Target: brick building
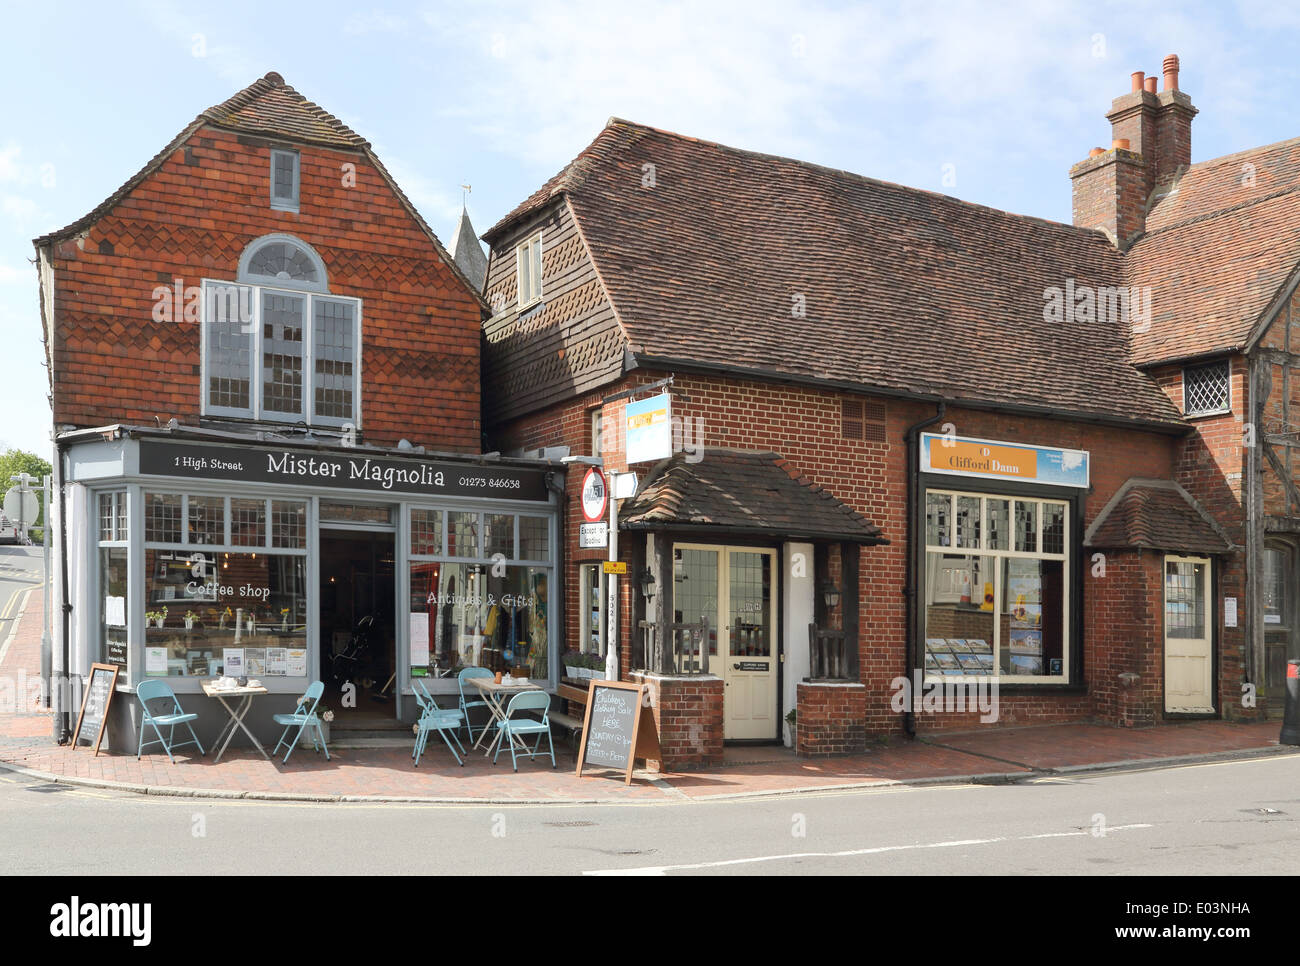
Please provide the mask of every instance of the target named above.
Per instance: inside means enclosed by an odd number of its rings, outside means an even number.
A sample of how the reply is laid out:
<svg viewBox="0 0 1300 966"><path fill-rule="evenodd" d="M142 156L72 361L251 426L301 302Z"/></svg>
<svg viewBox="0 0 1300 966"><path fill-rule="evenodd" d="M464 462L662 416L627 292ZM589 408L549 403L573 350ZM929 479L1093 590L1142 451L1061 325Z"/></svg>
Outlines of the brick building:
<svg viewBox="0 0 1300 966"><path fill-rule="evenodd" d="M1192 104L1167 57L1162 91L1141 73L1111 108L1113 145L1073 167L1074 225L1053 224L786 158L761 155L613 119L579 156L488 231L483 416L491 447L510 453L560 453L638 475L639 493L619 506L619 551L632 576L616 585L619 667L661 692L661 737L692 736L666 757L679 766L717 761L724 740L778 740L785 715L797 708L798 744L809 754L852 750L869 736L993 724L982 711L937 711L899 698L898 678L929 688L960 684L997 690L996 725L1088 720L1144 726L1191 716L1247 717L1267 712L1286 656L1297 656L1295 603L1300 501L1292 464L1295 349L1290 330L1300 254L1300 140L1191 164ZM570 474L564 517L567 648L605 654L609 636L604 549L581 547L580 474ZM668 419L675 443L629 463L628 408L639 448L645 420ZM844 522L837 533L788 508L830 499Z"/></svg>
<svg viewBox="0 0 1300 966"><path fill-rule="evenodd" d="M487 304L361 137L271 73L198 117L92 213L36 241L57 453L56 578L56 675L84 676L93 661L118 666L121 689L163 676L200 719L200 735L207 742L223 719L215 703L196 698L201 681L222 675L259 678L271 694L259 700L248 722L264 734L312 680L359 686L355 709L327 691L339 725L413 720L412 678L427 678L434 691L455 692L452 668L525 666L550 678L549 642L558 616L548 604L558 542L551 464L481 457L480 328ZM135 748L138 720L136 701L115 701L108 735L115 748Z"/></svg>

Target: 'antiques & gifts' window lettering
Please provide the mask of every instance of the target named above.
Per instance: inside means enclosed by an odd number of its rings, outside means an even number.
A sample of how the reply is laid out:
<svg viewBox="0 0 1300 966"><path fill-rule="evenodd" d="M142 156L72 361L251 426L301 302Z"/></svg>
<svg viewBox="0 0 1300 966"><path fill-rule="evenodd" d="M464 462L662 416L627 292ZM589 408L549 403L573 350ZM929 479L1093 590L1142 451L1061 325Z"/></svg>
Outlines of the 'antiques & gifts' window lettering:
<svg viewBox="0 0 1300 966"><path fill-rule="evenodd" d="M241 260L238 283L204 280L202 306L203 410L209 415L334 426L360 423L361 300L330 295L324 265L311 249L290 236L276 235L254 241Z"/></svg>
<svg viewBox="0 0 1300 966"><path fill-rule="evenodd" d="M1003 681L1069 681L1069 616L1070 542L1068 505L1063 501L929 490L925 499L926 550L924 579L925 671L928 679L956 676L996 677Z"/></svg>

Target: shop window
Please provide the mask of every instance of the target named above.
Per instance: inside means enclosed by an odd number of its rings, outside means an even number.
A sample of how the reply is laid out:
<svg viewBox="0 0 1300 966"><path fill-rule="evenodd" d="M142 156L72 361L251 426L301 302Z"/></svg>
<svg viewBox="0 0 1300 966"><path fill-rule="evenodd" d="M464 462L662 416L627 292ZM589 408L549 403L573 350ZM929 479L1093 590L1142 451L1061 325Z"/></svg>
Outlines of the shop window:
<svg viewBox="0 0 1300 966"><path fill-rule="evenodd" d="M480 556L478 535L479 525L479 514L464 512L448 512L448 555L455 557L476 557Z"/></svg>
<svg viewBox="0 0 1300 966"><path fill-rule="evenodd" d="M928 490L926 495L925 616L925 669L928 676L996 676L1003 680L1068 680L1070 675L1068 647L1069 527L1068 503L1050 500L1032 500Z"/></svg>
<svg viewBox="0 0 1300 966"><path fill-rule="evenodd" d="M153 542L170 542L179 543L182 539L182 498L179 494L146 493L144 498L145 508L145 540Z"/></svg>
<svg viewBox="0 0 1300 966"><path fill-rule="evenodd" d="M493 514L486 514L484 520L484 546L483 555L489 557L500 555L507 560L514 559L514 525L515 519L513 515Z"/></svg>
<svg viewBox="0 0 1300 966"><path fill-rule="evenodd" d="M256 678L307 676L307 627L306 556L261 552L208 552L148 547L145 552L146 614L144 660L146 676L210 677L226 674Z"/></svg>
<svg viewBox="0 0 1300 966"><path fill-rule="evenodd" d="M412 562L410 566L410 663L412 676L451 676L467 666L520 674L543 681L549 679L548 634L548 569L508 565L499 576L490 564L435 562Z"/></svg>
<svg viewBox="0 0 1300 966"><path fill-rule="evenodd" d="M411 512L411 553L415 555L442 555L443 551L442 529L443 511L414 509Z"/></svg>
<svg viewBox="0 0 1300 966"><path fill-rule="evenodd" d="M522 560L537 561L547 561L551 560L549 534L549 519L544 517L519 516L518 521L519 547L518 558Z"/></svg>
<svg viewBox="0 0 1300 966"><path fill-rule="evenodd" d="M128 546L129 534L126 490L98 494L98 504L100 525L97 553L99 588L98 600L100 605L99 660L119 666L129 676L128 579Z"/></svg>
<svg viewBox="0 0 1300 966"><path fill-rule="evenodd" d="M312 249L290 235L268 235L249 245L241 259L237 283L204 280L202 289L204 414L341 427L360 423L360 394L361 300L330 295L324 264Z"/></svg>
<svg viewBox="0 0 1300 966"><path fill-rule="evenodd" d="M590 415L591 425L591 439L590 454L594 457L601 457L604 453L605 449L603 437L603 414L600 408L592 411Z"/></svg>
<svg viewBox="0 0 1300 966"><path fill-rule="evenodd" d="M1186 415L1208 415L1228 412L1230 408L1230 370L1226 360L1205 365L1185 368L1183 373L1184 397L1184 407Z"/></svg>
<svg viewBox="0 0 1300 966"><path fill-rule="evenodd" d="M580 625L579 646L583 654L605 657L605 588L602 564L584 564L579 567L580 591Z"/></svg>
<svg viewBox="0 0 1300 966"><path fill-rule="evenodd" d="M109 493L100 493L99 498L100 540L109 542L118 541L124 542L128 540L128 515L126 491L116 491Z"/></svg>
<svg viewBox="0 0 1300 966"><path fill-rule="evenodd" d="M1261 588L1263 607L1263 621L1265 625L1279 626L1287 624L1287 571L1288 555L1286 551L1275 548L1268 548L1264 552Z"/></svg>
<svg viewBox="0 0 1300 966"><path fill-rule="evenodd" d="M307 673L306 502L148 492L143 495L146 509L143 658L145 676L209 677L226 674L256 677L305 677ZM187 521L182 535L179 520Z"/></svg>
<svg viewBox="0 0 1300 966"><path fill-rule="evenodd" d="M271 543L272 547L297 549L306 547L306 503L302 501L276 501L271 501L272 538Z"/></svg>
<svg viewBox="0 0 1300 966"><path fill-rule="evenodd" d="M266 542L266 500L260 500L231 498L231 544L237 546L263 546Z"/></svg>
<svg viewBox="0 0 1300 966"><path fill-rule="evenodd" d="M226 543L225 530L225 499L220 497L207 497L189 496L188 501L188 544L222 544Z"/></svg>

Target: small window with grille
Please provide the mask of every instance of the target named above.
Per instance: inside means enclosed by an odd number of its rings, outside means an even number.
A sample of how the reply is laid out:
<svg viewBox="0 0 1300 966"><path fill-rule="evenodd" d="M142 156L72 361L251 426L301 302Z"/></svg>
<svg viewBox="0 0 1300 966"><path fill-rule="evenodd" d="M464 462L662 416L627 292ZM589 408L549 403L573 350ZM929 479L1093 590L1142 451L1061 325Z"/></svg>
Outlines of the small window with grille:
<svg viewBox="0 0 1300 966"><path fill-rule="evenodd" d="M1184 410L1186 415L1205 415L1229 412L1230 408L1229 366L1226 360L1210 364L1184 368Z"/></svg>

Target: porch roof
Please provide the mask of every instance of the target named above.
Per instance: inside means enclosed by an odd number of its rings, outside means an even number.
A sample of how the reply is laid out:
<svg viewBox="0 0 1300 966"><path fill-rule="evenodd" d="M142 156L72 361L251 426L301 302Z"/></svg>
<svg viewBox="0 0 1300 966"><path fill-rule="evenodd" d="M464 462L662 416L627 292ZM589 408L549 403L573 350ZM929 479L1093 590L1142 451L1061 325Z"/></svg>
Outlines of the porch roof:
<svg viewBox="0 0 1300 966"><path fill-rule="evenodd" d="M620 530L660 530L705 529L791 539L844 541L870 545L889 544L880 528L818 484L814 483L777 453L716 449L707 449L693 462L682 452L654 466L638 493L620 512Z"/></svg>
<svg viewBox="0 0 1300 966"><path fill-rule="evenodd" d="M1099 548L1133 548L1190 553L1222 554L1233 550L1233 544L1224 531L1194 497L1174 481L1132 478L1125 482L1099 514L1085 534L1084 546Z"/></svg>

